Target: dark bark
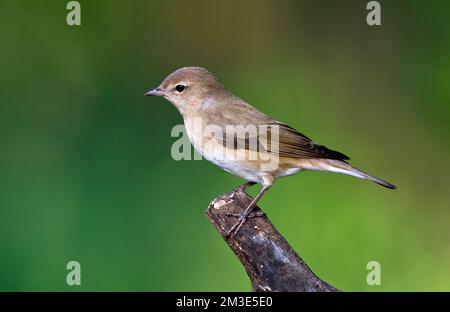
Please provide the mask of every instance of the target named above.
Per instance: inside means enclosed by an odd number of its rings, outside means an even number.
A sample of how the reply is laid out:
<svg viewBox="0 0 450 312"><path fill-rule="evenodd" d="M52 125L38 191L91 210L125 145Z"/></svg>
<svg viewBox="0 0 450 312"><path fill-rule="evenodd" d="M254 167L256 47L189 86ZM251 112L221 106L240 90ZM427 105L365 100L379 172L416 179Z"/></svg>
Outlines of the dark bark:
<svg viewBox="0 0 450 312"><path fill-rule="evenodd" d="M237 220L236 214L241 213L250 202L252 198L242 191L236 191L222 195L212 201L205 213L209 219L213 223L220 234L237 256L243 265L252 283L253 291L325 292L339 291L316 276L275 228L266 215L251 218L247 220L238 233L227 236L227 232ZM255 207L254 212L261 212L260 207Z"/></svg>

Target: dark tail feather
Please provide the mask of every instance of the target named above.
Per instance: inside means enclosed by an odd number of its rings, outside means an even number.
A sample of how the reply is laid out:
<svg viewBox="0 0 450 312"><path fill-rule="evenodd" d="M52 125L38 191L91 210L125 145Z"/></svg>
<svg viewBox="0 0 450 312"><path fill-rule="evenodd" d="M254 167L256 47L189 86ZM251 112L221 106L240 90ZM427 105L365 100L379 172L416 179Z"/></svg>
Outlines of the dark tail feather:
<svg viewBox="0 0 450 312"><path fill-rule="evenodd" d="M332 160L331 163L335 170L329 170L350 175L364 179L367 179L376 183L384 187L391 189L396 189L396 186L384 180L364 172L360 170L353 167L349 164L347 162L341 161Z"/></svg>
<svg viewBox="0 0 450 312"><path fill-rule="evenodd" d="M361 171L358 169L352 167L352 171L358 174L363 178L367 179L376 183L384 187L391 189L395 189L398 188L394 185L382 179L366 173Z"/></svg>
<svg viewBox="0 0 450 312"><path fill-rule="evenodd" d="M384 180L377 178L372 177L368 179L380 185L390 189L394 189L398 188L394 185Z"/></svg>

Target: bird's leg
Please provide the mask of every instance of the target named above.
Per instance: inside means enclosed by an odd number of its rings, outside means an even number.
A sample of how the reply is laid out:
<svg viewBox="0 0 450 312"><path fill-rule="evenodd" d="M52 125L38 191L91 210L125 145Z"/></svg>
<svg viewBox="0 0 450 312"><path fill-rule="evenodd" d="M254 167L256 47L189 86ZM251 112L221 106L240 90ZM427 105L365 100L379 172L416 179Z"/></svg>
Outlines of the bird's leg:
<svg viewBox="0 0 450 312"><path fill-rule="evenodd" d="M255 182L249 181L245 183L246 184L241 185L234 190L234 192L236 192L240 191L245 192L247 188L248 188L258 183Z"/></svg>
<svg viewBox="0 0 450 312"><path fill-rule="evenodd" d="M266 214L262 211L252 211L247 217L247 219L249 219L257 217L262 217ZM228 212L227 211L226 216L241 217L242 213L236 213Z"/></svg>
<svg viewBox="0 0 450 312"><path fill-rule="evenodd" d="M239 186L232 191L235 192L242 192L246 193L247 188L248 188L258 183L256 182L249 181ZM248 215L248 218L259 217L264 216L264 214L261 210L261 212L255 212L251 214ZM238 213L228 212L225 214L228 216L241 217L242 213Z"/></svg>
<svg viewBox="0 0 450 312"><path fill-rule="evenodd" d="M252 211L254 207L260 199L266 192L271 186L272 185L264 185L260 192L257 195L250 203L239 217L238 221L231 227L226 236L228 236L232 234L232 233L236 234L240 229L242 226L246 221Z"/></svg>

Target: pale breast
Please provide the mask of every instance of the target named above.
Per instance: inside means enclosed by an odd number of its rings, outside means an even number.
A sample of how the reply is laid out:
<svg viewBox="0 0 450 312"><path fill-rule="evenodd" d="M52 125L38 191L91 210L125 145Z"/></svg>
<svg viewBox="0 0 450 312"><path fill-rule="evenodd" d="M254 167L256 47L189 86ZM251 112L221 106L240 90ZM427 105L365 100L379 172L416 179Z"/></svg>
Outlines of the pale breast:
<svg viewBox="0 0 450 312"><path fill-rule="evenodd" d="M236 151L225 148L222 144L215 139L216 133L211 133L214 128L206 129L203 118L199 117L189 119L185 119L185 126L188 137L196 151L205 158L223 169L248 181L260 182L261 181L259 169L257 163L248 163L244 160L240 159L236 156ZM216 130L219 131L218 127Z"/></svg>

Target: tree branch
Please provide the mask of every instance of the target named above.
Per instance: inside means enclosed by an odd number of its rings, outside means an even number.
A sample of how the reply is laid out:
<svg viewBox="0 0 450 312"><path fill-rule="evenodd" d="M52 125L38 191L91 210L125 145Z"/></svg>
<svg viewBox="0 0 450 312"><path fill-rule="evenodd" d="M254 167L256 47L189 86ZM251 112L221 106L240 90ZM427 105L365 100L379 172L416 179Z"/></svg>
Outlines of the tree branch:
<svg viewBox="0 0 450 312"><path fill-rule="evenodd" d="M220 234L237 256L243 265L251 281L253 290L265 292L276 291L305 292L327 292L340 291L316 276L275 228L266 215L248 219L237 234L227 237L226 233L237 220L233 214L240 214L250 202L252 198L243 191L238 190L222 195L213 200L205 212L208 218L214 225ZM261 212L260 207L255 207L254 212Z"/></svg>

